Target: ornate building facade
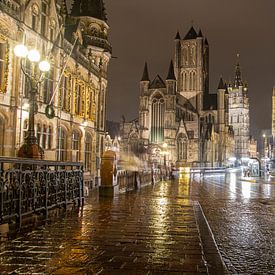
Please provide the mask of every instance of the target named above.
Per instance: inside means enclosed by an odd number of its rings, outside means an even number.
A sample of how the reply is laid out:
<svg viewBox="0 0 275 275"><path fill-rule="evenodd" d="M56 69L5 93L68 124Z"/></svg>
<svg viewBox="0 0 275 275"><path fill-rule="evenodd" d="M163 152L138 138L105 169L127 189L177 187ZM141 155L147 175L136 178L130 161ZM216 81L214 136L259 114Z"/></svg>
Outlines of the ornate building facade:
<svg viewBox="0 0 275 275"><path fill-rule="evenodd" d="M29 96L30 83L22 72L21 67L28 71L31 67L27 60L20 59L14 55L13 50L16 45L23 43L30 48L35 48L45 57L50 60L51 68L39 86L37 92L37 108L35 118L35 132L39 145L44 149L45 159L67 161L80 161L84 162L86 177L91 178L99 176L99 160L104 147L106 111L107 68L111 55L111 46L108 40L108 33L109 27L106 21L106 17L103 0L74 0L70 14L68 11L65 0L54 1L44 0L11 0L0 2L0 155L15 157L22 144L28 128ZM50 120L45 114L45 108L50 105L54 106L55 116Z"/></svg>
<svg viewBox="0 0 275 275"><path fill-rule="evenodd" d="M242 158L246 158L250 156L250 131L249 126L250 128L249 106L248 89L247 84L244 83L242 79L240 66L239 61L236 66L235 73L235 78L233 83L228 85L229 99L229 114L230 124L233 126L235 139L235 149L236 157L240 159Z"/></svg>
<svg viewBox="0 0 275 275"><path fill-rule="evenodd" d="M213 166L224 165L229 158L235 155L235 148L233 127L229 124L229 95L226 84L220 79L217 92L213 94L209 93L209 43L200 30L197 34L193 26L182 40L178 32L175 38L175 62L171 62L165 82L158 74L152 81L149 77L148 68L146 63L140 85L139 118L129 123L122 121L121 126L122 150L139 154L147 153L149 157L149 162L173 166L185 166L200 165Z"/></svg>

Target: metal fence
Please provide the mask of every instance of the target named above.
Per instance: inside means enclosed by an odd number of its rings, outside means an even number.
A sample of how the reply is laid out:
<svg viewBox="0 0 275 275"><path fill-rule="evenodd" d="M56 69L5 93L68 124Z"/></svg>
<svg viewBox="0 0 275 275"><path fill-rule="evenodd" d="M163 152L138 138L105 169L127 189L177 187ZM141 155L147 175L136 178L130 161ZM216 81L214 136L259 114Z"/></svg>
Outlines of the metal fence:
<svg viewBox="0 0 275 275"><path fill-rule="evenodd" d="M16 220L20 227L23 217L31 214L44 212L46 219L48 216L48 211L53 208L62 206L66 207L69 203L78 203L79 206L83 204L84 199L83 184L83 167L81 163L74 163L24 159L0 157L0 224Z"/></svg>

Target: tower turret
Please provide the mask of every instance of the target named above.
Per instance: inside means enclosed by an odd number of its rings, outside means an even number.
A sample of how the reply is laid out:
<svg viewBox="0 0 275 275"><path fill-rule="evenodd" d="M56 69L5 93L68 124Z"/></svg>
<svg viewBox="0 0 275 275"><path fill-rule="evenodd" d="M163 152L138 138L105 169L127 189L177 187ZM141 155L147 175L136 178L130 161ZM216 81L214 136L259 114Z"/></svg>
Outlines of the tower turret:
<svg viewBox="0 0 275 275"><path fill-rule="evenodd" d="M140 93L143 94L148 92L149 85L150 81L149 77L148 68L147 62L145 62L144 68L141 80L140 81Z"/></svg>
<svg viewBox="0 0 275 275"><path fill-rule="evenodd" d="M239 60L240 55L238 53L237 55L237 60L238 58L237 63L235 69L235 74L234 87L237 88L241 86L243 86L242 76L241 75L241 70Z"/></svg>
<svg viewBox="0 0 275 275"><path fill-rule="evenodd" d="M176 94L176 79L174 71L173 61L171 60L169 68L168 73L166 80L167 93L170 94Z"/></svg>

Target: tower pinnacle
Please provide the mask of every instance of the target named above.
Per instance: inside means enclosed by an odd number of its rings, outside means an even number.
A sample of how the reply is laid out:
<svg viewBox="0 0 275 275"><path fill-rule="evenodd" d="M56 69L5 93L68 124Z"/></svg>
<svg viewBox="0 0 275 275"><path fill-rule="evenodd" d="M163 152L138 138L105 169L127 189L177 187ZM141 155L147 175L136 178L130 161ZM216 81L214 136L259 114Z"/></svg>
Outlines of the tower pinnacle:
<svg viewBox="0 0 275 275"><path fill-rule="evenodd" d="M141 80L142 81L150 81L149 76L147 62L145 62L145 64L143 74Z"/></svg>

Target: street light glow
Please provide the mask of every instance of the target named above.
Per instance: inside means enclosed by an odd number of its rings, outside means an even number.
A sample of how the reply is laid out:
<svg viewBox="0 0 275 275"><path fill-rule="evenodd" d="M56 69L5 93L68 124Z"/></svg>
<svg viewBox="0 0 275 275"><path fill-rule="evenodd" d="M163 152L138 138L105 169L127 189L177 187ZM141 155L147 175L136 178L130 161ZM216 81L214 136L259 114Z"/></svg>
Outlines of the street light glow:
<svg viewBox="0 0 275 275"><path fill-rule="evenodd" d="M43 72L48 72L50 69L50 63L46 60L44 60L40 62L39 65L39 69Z"/></svg>
<svg viewBox="0 0 275 275"><path fill-rule="evenodd" d="M32 62L39 62L40 58L40 53L35 49L33 49L29 51L28 54L28 59Z"/></svg>
<svg viewBox="0 0 275 275"><path fill-rule="evenodd" d="M16 45L14 48L14 54L18 57L20 57L25 58L28 54L28 50L26 46L22 44L18 44L20 45Z"/></svg>

